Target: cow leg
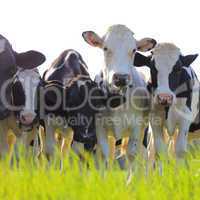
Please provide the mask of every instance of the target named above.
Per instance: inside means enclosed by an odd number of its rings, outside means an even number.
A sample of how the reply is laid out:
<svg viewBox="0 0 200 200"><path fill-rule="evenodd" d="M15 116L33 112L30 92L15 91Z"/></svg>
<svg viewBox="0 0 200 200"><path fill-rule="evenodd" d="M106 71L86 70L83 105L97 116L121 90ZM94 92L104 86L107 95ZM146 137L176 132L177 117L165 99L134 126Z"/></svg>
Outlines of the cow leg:
<svg viewBox="0 0 200 200"><path fill-rule="evenodd" d="M61 135L62 137L62 139L60 147L61 157L60 164L60 168L62 171L63 167L63 160L65 156L69 155L69 153L73 139L73 130L70 128L64 128L64 130L63 130Z"/></svg>
<svg viewBox="0 0 200 200"><path fill-rule="evenodd" d="M134 161L138 154L141 148L140 146L141 144L140 145L141 137L141 130L142 130L141 126L135 125L136 126L132 127L132 131L129 138L127 150L128 162L128 175L127 184L129 184L131 182L132 176L134 169L133 171L133 167L136 167L135 163L134 162Z"/></svg>
<svg viewBox="0 0 200 200"><path fill-rule="evenodd" d="M40 153L40 140L38 131L40 130L36 129L36 134L35 132L34 137L33 151L33 155L36 159Z"/></svg>
<svg viewBox="0 0 200 200"><path fill-rule="evenodd" d="M35 146L35 145L37 138L37 129L35 126L31 131L27 132L24 136L23 134L23 138L24 142L23 141L25 148L25 157L27 158L31 157L30 158L34 157L37 153L35 152L37 151L36 148L39 148Z"/></svg>
<svg viewBox="0 0 200 200"><path fill-rule="evenodd" d="M56 143L55 138L55 128L50 124L48 124L48 120L45 120L45 128L46 132L45 134L43 148L44 148L44 152L48 161L52 160L54 156Z"/></svg>
<svg viewBox="0 0 200 200"><path fill-rule="evenodd" d="M109 146L108 137L106 133L107 133L105 129L106 128L100 127L98 127L97 130L97 140L98 144L101 148L103 156L105 160L106 165L110 164L109 163L109 159L110 151Z"/></svg>
<svg viewBox="0 0 200 200"><path fill-rule="evenodd" d="M190 123L184 120L183 121L180 125L179 131L176 142L175 150L177 161L183 161L187 150L187 140Z"/></svg>
<svg viewBox="0 0 200 200"><path fill-rule="evenodd" d="M163 127L159 125L154 125L153 123L152 128L154 138L155 154L156 162L158 165L161 176L163 174L162 165L161 159L167 157L167 144L165 144L163 137Z"/></svg>
<svg viewBox="0 0 200 200"><path fill-rule="evenodd" d="M8 153L9 149L8 140L7 141L8 129L6 127L6 123L5 125L4 121L1 122L3 122L0 126L0 156L1 158L5 158Z"/></svg>
<svg viewBox="0 0 200 200"><path fill-rule="evenodd" d="M67 130L64 130L63 138L61 146L61 150L62 156L64 156L68 154L70 150L73 138L73 130L71 128L67 128Z"/></svg>
<svg viewBox="0 0 200 200"><path fill-rule="evenodd" d="M43 154L45 147L44 149L45 145L45 128L44 127L40 125L39 128L38 133L39 135L40 145L38 157L40 159L42 155L42 152Z"/></svg>

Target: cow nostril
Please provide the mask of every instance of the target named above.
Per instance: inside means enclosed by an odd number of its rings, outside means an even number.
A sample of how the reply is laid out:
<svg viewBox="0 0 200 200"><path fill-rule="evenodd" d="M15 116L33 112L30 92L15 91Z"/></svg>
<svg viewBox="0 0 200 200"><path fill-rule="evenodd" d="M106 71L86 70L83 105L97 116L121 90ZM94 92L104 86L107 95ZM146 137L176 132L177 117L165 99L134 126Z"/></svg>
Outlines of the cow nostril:
<svg viewBox="0 0 200 200"><path fill-rule="evenodd" d="M173 101L173 96L171 95L165 94L161 94L157 96L158 102L159 104L164 105L171 105Z"/></svg>
<svg viewBox="0 0 200 200"><path fill-rule="evenodd" d="M31 114L21 114L20 119L21 123L29 125L27 124L29 124L33 122L35 118L35 116L34 115L30 113Z"/></svg>

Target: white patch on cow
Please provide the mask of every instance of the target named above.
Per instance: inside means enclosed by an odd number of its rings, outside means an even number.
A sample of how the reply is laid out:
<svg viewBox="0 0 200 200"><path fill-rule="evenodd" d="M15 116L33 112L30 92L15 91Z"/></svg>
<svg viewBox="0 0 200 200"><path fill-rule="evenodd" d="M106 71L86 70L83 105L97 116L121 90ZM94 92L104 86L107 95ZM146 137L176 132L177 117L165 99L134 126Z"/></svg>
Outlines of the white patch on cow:
<svg viewBox="0 0 200 200"><path fill-rule="evenodd" d="M190 77L192 78L192 71L191 67L183 67L187 72Z"/></svg>
<svg viewBox="0 0 200 200"><path fill-rule="evenodd" d="M0 53L3 53L5 50L6 40L4 39L0 39Z"/></svg>
<svg viewBox="0 0 200 200"><path fill-rule="evenodd" d="M112 82L113 75L114 73L119 74L131 74L131 69L133 66L133 50L136 50L137 48L136 40L133 36L133 32L125 26L123 25L116 25L111 27L107 33L104 38L104 45L103 43L104 49L104 53L106 68L105 77L108 83L111 84Z"/></svg>
<svg viewBox="0 0 200 200"><path fill-rule="evenodd" d="M81 86L85 86L86 85L86 81L82 80L78 80L77 83L79 89Z"/></svg>
<svg viewBox="0 0 200 200"><path fill-rule="evenodd" d="M21 113L22 115L31 114L34 116L36 116L35 109L35 99L37 88L39 84L40 80L40 75L37 69L31 69L29 70L20 70L18 74L19 81L20 81L24 90L25 96L25 105L22 112Z"/></svg>

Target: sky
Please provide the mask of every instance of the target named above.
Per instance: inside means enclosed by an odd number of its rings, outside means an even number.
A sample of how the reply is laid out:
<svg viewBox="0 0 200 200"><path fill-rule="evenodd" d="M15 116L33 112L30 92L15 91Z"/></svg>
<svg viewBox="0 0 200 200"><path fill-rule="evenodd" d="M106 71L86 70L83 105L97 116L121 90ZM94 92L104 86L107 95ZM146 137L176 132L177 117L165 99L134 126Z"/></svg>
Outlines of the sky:
<svg viewBox="0 0 200 200"><path fill-rule="evenodd" d="M53 61L64 49L75 49L82 55L89 68L89 70L93 76L98 73L103 65L103 53L100 49L92 47L85 43L81 35L83 31L90 30L94 31L100 35L104 35L109 26L116 24L123 24L129 27L135 34L136 39L140 39L144 37L151 37L155 39L159 42L172 42L180 48L183 54L191 54L200 53L200 29L199 25L200 15L200 5L199 0L169 0L165 1L159 0L99 0L101 1L93 0L0 0L0 4L1 8L0 13L0 34L4 35L11 43L14 49L19 52L23 52L31 49L38 50L46 55L47 60L40 68L41 73L50 66ZM200 56L192 65L200 78Z"/></svg>

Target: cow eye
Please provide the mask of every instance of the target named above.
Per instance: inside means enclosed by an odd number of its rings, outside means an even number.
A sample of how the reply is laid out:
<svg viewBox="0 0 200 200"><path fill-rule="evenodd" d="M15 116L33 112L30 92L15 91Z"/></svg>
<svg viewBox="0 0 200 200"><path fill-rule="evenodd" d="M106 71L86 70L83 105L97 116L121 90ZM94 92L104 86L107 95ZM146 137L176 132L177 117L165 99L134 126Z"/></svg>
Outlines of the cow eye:
<svg viewBox="0 0 200 200"><path fill-rule="evenodd" d="M105 52L109 50L107 49L109 48L105 47L103 49Z"/></svg>
<svg viewBox="0 0 200 200"><path fill-rule="evenodd" d="M136 49L133 49L132 53L134 54L136 51Z"/></svg>

